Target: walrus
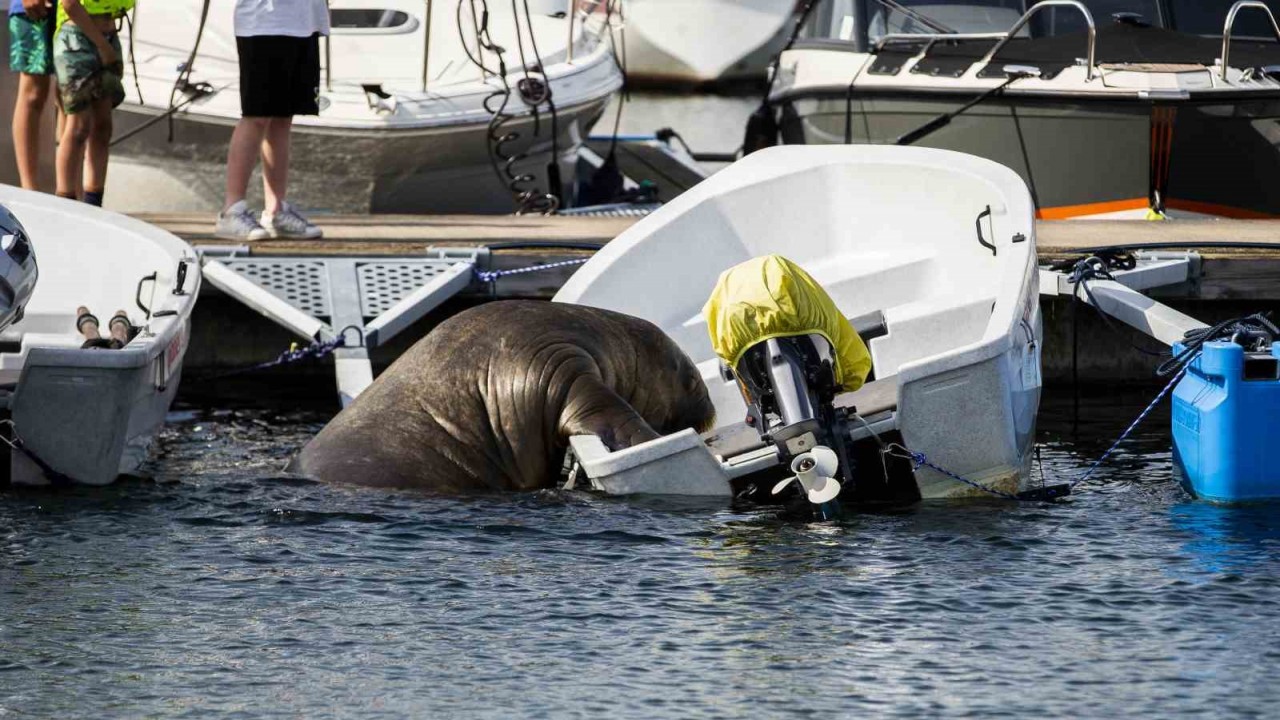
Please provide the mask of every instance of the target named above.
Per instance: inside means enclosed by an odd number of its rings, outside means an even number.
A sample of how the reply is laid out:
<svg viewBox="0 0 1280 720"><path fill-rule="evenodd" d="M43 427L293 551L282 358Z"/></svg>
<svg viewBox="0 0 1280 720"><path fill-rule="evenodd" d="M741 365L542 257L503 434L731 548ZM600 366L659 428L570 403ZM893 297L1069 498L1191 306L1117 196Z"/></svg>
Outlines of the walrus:
<svg viewBox="0 0 1280 720"><path fill-rule="evenodd" d="M710 429L715 410L695 365L681 349L655 325L641 319L601 309L537 301L501 301L478 306L445 321L407 351L347 408L337 415L292 461L288 470L326 482L456 493L538 489L554 484L570 435L593 434L616 451L686 428Z"/></svg>

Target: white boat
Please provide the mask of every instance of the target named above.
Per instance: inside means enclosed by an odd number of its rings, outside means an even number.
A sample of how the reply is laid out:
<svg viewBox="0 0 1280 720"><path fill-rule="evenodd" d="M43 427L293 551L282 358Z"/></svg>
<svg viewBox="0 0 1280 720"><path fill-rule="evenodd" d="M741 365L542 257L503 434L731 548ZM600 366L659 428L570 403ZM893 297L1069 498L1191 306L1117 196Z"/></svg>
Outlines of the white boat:
<svg viewBox="0 0 1280 720"><path fill-rule="evenodd" d="M718 411L717 428L709 438L726 480L780 463L777 452L757 442L731 449L747 411L736 383L723 377L701 311L721 272L753 257L780 253L809 271L865 338L872 357L874 380L835 404L854 407L883 440L900 434L902 444L937 465L992 490L1009 493L1027 490L1040 390L1041 321L1035 247L1034 204L1025 184L1012 170L982 158L933 148L847 147L777 147L755 153L715 175L641 221L602 249L560 291L554 300L611 309L657 323L698 365ZM705 453L690 453L689 437L672 436L610 455L597 452L584 466L588 474L625 475L664 457L682 458L680 466L663 468L669 485L672 472L706 473ZM950 497L982 492L927 467L914 473L922 498ZM635 477L618 479L625 492L640 492ZM867 427L856 423L852 439L868 437ZM706 482L689 480L691 492L706 492Z"/></svg>
<svg viewBox="0 0 1280 720"><path fill-rule="evenodd" d="M40 261L39 281L22 319L0 333L0 385L11 390L5 394L13 427L0 434L11 439L10 430L21 439L26 451L11 452L11 478L17 484L38 484L69 479L82 484L103 485L140 467L178 389L190 334L190 317L201 283L201 271L194 252L185 242L146 223L72 201L0 185L0 203L22 222ZM81 349L84 339L76 329L77 306L86 306L101 319L104 334L108 317L122 309L141 330L123 349ZM41 463L53 469L52 479Z"/></svg>
<svg viewBox="0 0 1280 720"><path fill-rule="evenodd" d="M649 84L701 84L739 80L764 81L768 64L786 42L797 0L624 0L627 74L629 79Z"/></svg>
<svg viewBox="0 0 1280 720"><path fill-rule="evenodd" d="M941 3L936 0L818 0L795 46L783 53L770 97L781 127L781 141L790 144L914 144L977 154L1013 168L1030 185L1041 219L1179 217L1280 218L1280 196L1273 189L1280 170L1276 124L1280 117L1280 27L1271 11L1280 5L1249 0L967 0ZM948 122L934 120L958 111Z"/></svg>
<svg viewBox="0 0 1280 720"><path fill-rule="evenodd" d="M573 0L532 0L515 15L512 3L477 0L334 0L331 4L332 36L322 42L321 114L295 118L289 195L298 206L339 212L511 212L518 192L531 192L529 205L542 210L552 193L568 204L577 150L622 83L603 4ZM116 115L116 137L123 140L113 151L113 183L108 186L107 207L118 210L219 210L223 201L227 145L240 114L239 71L230 2L214 2L201 29L202 0L166 0L140 4L134 13L132 41L124 32L137 66L137 82L126 72L127 99ZM559 187L548 176L553 156L562 170ZM494 46L503 48L504 78ZM549 85L550 101L538 96ZM262 190L253 182L250 197ZM172 138L167 117L173 111Z"/></svg>

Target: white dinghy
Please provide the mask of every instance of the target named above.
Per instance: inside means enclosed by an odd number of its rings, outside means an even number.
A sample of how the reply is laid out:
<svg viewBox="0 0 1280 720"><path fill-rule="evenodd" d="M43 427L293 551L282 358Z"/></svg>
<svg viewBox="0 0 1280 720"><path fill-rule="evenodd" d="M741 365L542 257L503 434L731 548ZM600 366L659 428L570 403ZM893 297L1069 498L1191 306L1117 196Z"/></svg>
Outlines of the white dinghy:
<svg viewBox="0 0 1280 720"><path fill-rule="evenodd" d="M319 115L295 117L289 194L296 205L336 212L511 212L520 193L529 192L525 209L544 210L552 194L567 202L578 150L623 80L611 44L610 26L617 23L603 0L531 0L517 4L480 0L332 0L332 35L323 41ZM240 116L239 67L230 1L165 0L140 4L133 14L132 37L123 38L136 63L136 82L131 71L124 80L128 97L116 115L115 179L106 198L108 207L124 212L151 210L221 210L228 142ZM561 174L559 187L549 168L555 161Z"/></svg>
<svg viewBox="0 0 1280 720"><path fill-rule="evenodd" d="M201 283L200 266L192 249L178 238L145 223L80 203L0 185L0 203L21 221L39 257L39 281L21 320L0 333L0 385L4 385L12 426L4 437L20 439L23 449L11 453L11 480L22 485L69 481L100 486L137 469L144 460L177 391L190 334L190 318ZM121 349L81 349L85 340L76 328L78 306L86 306L101 319L102 333L108 332L108 317L123 309L139 332Z"/></svg>
<svg viewBox="0 0 1280 720"><path fill-rule="evenodd" d="M766 441L741 422L748 411L736 382L725 379L701 311L722 271L755 257L779 253L809 272L866 341L873 363L873 380L855 392L835 398L835 407L856 407L846 438L853 443L897 441L936 465L991 490L1013 494L1027 489L1040 389L1041 316L1039 312L1033 201L1024 182L1012 171L989 160L941 149L873 147L780 147L758 152L711 177L610 242L562 288L555 300L609 309L648 319L668 333L698 365L718 411L717 429L705 438L717 462L710 462L691 431L611 454L592 438L573 441L582 468L599 488L616 492L729 494L732 480L791 461L786 448ZM913 474L921 498L968 496L983 491L923 466ZM862 470L880 475L880 461L874 458Z"/></svg>

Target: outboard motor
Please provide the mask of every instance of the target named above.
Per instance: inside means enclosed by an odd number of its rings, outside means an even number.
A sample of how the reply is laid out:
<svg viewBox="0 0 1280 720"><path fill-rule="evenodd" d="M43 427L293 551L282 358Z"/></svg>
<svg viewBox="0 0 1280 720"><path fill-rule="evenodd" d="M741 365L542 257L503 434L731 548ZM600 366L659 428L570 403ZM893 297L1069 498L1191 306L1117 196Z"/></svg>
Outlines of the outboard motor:
<svg viewBox="0 0 1280 720"><path fill-rule="evenodd" d="M747 423L776 448L780 460L793 474L772 489L776 495L794 482L799 484L808 498L826 518L837 510L830 504L846 489L859 498L868 496L859 487L857 469L850 448L847 411L834 405L838 393L861 388L871 369L871 358L866 346L825 290L799 266L780 256L772 255L749 260L723 272L703 312L711 339L727 379L736 379L748 409Z"/></svg>
<svg viewBox="0 0 1280 720"><path fill-rule="evenodd" d="M794 481L800 484L811 502L820 507L836 499L844 485L856 487L856 466L844 440L848 437L847 412L834 406L837 389L831 343L819 333L769 339L749 347L733 370L748 406L748 423L777 448L780 457L795 475L774 486L775 495Z"/></svg>
<svg viewBox="0 0 1280 720"><path fill-rule="evenodd" d="M34 250L29 237L22 225L5 206L0 205L0 331L22 319L27 304L36 286L38 271Z"/></svg>

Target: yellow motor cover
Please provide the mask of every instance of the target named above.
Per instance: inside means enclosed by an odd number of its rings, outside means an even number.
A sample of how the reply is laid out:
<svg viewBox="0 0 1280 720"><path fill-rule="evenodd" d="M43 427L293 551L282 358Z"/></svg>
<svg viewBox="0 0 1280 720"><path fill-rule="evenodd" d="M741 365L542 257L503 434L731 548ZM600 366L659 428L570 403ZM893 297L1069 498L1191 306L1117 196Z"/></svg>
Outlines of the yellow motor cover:
<svg viewBox="0 0 1280 720"><path fill-rule="evenodd" d="M872 365L867 347L827 293L811 276L796 264L779 255L769 255L752 259L724 271L703 310L713 349L721 359L734 368L749 347L772 338L817 334L827 339L834 350L835 380L844 391L855 391L863 385Z"/></svg>

